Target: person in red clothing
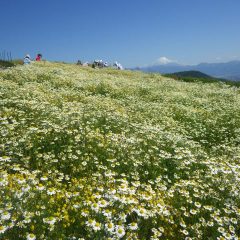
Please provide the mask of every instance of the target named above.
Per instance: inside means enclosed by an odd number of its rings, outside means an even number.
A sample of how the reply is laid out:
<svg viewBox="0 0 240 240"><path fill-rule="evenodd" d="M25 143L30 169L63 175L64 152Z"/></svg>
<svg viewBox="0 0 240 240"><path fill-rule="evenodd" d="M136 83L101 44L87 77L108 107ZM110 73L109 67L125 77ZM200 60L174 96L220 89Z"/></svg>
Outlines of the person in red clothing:
<svg viewBox="0 0 240 240"><path fill-rule="evenodd" d="M42 55L41 54L37 54L36 61L41 61Z"/></svg>

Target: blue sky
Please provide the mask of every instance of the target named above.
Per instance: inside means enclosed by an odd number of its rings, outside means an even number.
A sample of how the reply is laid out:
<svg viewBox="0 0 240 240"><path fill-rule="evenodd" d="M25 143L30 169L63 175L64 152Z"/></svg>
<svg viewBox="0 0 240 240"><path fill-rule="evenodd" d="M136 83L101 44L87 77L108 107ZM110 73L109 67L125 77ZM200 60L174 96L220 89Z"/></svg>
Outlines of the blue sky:
<svg viewBox="0 0 240 240"><path fill-rule="evenodd" d="M117 1L111 0L22 0L0 0L0 24L1 28L0 35L0 51L11 51L15 58L22 58L28 52L33 58L39 51L47 60L55 60L73 62L78 60L91 61L95 59L102 59L111 62L117 60L127 67L148 65L160 62L164 63L174 61L183 64L194 64L202 62L221 62L240 59L240 0L121 0Z"/></svg>

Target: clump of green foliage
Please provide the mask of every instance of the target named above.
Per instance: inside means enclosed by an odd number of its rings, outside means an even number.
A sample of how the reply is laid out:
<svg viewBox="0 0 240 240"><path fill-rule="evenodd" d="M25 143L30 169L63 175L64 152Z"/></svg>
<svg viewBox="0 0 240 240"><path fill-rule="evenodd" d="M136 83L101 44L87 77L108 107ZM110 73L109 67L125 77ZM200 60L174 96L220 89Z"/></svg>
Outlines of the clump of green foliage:
<svg viewBox="0 0 240 240"><path fill-rule="evenodd" d="M15 59L10 62L12 63L16 66L19 65L23 65L23 60L21 59Z"/></svg>
<svg viewBox="0 0 240 240"><path fill-rule="evenodd" d="M14 59L16 60L8 61L0 60L0 68L6 68L13 67L19 65L23 65L23 60L19 59Z"/></svg>
<svg viewBox="0 0 240 240"><path fill-rule="evenodd" d="M6 68L15 66L16 65L12 62L8 61L0 60L0 68Z"/></svg>

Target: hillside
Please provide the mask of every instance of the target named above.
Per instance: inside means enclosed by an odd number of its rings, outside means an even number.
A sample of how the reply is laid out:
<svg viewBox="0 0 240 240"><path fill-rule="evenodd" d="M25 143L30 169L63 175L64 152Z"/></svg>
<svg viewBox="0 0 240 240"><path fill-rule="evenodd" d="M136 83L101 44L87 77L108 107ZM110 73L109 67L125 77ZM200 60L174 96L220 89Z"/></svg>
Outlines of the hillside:
<svg viewBox="0 0 240 240"><path fill-rule="evenodd" d="M240 130L240 90L223 83L181 82L156 74L108 69L95 69L68 64L42 62L0 71L0 210L0 239L36 239L181 239L237 239L240 235L240 191L239 187L240 175Z"/></svg>
<svg viewBox="0 0 240 240"><path fill-rule="evenodd" d="M172 76L181 78L182 77L198 78L214 78L210 76L199 71L185 71L181 72L176 72L168 75L171 76L172 74Z"/></svg>
<svg viewBox="0 0 240 240"><path fill-rule="evenodd" d="M212 83L217 83L217 82L221 83L221 82L231 86L240 87L240 82L236 81L234 81L218 78L212 77L201 72L197 71L186 71L182 72L178 72L170 74L164 74L163 76L177 80L187 82L193 82Z"/></svg>

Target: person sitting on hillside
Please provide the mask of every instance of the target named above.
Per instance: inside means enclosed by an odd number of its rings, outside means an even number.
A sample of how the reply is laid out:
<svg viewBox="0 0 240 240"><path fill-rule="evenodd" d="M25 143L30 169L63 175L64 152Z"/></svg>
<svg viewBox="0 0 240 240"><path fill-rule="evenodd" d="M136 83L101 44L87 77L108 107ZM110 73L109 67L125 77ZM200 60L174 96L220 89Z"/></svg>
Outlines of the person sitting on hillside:
<svg viewBox="0 0 240 240"><path fill-rule="evenodd" d="M81 65L85 67L89 66L89 63L88 62L85 62Z"/></svg>
<svg viewBox="0 0 240 240"><path fill-rule="evenodd" d="M121 64L117 62L116 62L112 65L114 66L119 70L123 70L123 68Z"/></svg>
<svg viewBox="0 0 240 240"><path fill-rule="evenodd" d="M108 67L109 66L107 62L104 62L103 65L103 67Z"/></svg>
<svg viewBox="0 0 240 240"><path fill-rule="evenodd" d="M107 62L103 62L103 60L95 60L93 63L92 67L95 68L96 67L101 68L108 67L108 63Z"/></svg>
<svg viewBox="0 0 240 240"><path fill-rule="evenodd" d="M27 54L24 58L24 65L30 64L31 63L31 59L29 54Z"/></svg>
<svg viewBox="0 0 240 240"><path fill-rule="evenodd" d="M99 67L99 69L102 65L103 64L103 60L95 60L93 64L96 66L94 67Z"/></svg>
<svg viewBox="0 0 240 240"><path fill-rule="evenodd" d="M42 55L43 54L37 54L36 61L41 61Z"/></svg>

